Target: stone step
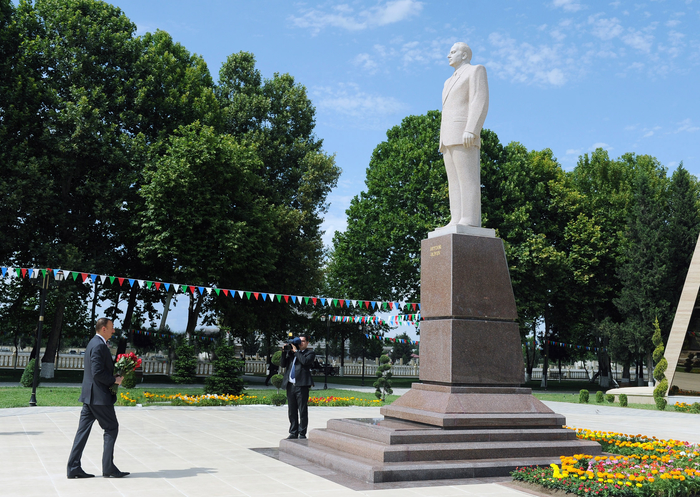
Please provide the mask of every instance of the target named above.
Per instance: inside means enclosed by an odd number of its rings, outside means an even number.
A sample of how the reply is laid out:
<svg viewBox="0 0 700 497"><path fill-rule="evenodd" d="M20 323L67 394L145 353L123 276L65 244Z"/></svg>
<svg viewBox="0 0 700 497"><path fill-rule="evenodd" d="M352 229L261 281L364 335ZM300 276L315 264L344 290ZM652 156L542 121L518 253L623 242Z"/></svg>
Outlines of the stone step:
<svg viewBox="0 0 700 497"><path fill-rule="evenodd" d="M447 429L474 428L504 428L508 429L523 428L560 428L566 424L565 416L554 413L449 413L435 412L391 404L380 408L380 413L387 419L394 419L421 423Z"/></svg>
<svg viewBox="0 0 700 497"><path fill-rule="evenodd" d="M311 442L361 457L386 463L393 462L444 460L464 460L508 458L517 457L555 457L584 452L586 447L592 455L600 454L600 444L576 440L548 440L469 442L423 443L389 445L353 435L317 428L308 434Z"/></svg>
<svg viewBox="0 0 700 497"><path fill-rule="evenodd" d="M282 440L280 444L280 459L283 463L287 457L301 458L310 462L366 482L375 483L401 481L412 481L507 476L518 467L535 465L546 466L560 463L560 457L518 457L491 459L453 460L442 460L411 462L395 462L383 463L370 459L349 454L333 448L317 444L310 440Z"/></svg>
<svg viewBox="0 0 700 497"><path fill-rule="evenodd" d="M512 429L459 429L447 430L434 426L399 420L388 420L380 418L361 418L357 419L333 419L328 421L327 426L328 431L334 431L363 438L390 445L424 443L486 442L492 441L565 440L575 440L576 436L573 430L561 428L540 428L528 429L524 428Z"/></svg>

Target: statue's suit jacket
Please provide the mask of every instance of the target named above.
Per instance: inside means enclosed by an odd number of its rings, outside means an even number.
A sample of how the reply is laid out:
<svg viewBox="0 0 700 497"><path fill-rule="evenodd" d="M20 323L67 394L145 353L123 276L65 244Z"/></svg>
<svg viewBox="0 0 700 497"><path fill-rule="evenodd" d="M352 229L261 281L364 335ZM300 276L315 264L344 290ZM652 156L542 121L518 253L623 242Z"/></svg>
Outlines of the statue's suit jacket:
<svg viewBox="0 0 700 497"><path fill-rule="evenodd" d="M480 134L488 111L489 99L487 75L484 66L465 64L456 70L454 74L445 82L442 97L442 116L440 132L440 151L444 151L445 147L463 144L463 134L466 130L476 136L476 146L480 148Z"/></svg>
<svg viewBox="0 0 700 497"><path fill-rule="evenodd" d="M95 335L89 342L85 352L84 361L84 373L80 398L79 401L86 404L99 405L114 405L117 396L111 393L110 388L115 382L113 374L114 365L110 350L101 337Z"/></svg>

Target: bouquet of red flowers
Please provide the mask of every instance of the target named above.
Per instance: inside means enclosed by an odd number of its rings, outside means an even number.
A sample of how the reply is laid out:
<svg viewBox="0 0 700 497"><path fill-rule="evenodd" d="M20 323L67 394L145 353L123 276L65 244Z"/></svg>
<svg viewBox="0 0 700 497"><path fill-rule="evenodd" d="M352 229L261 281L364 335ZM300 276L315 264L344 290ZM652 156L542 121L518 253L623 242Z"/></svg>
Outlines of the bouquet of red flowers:
<svg viewBox="0 0 700 497"><path fill-rule="evenodd" d="M123 376L127 373L141 366L141 359L132 352L118 355L114 368L114 374L117 376ZM110 388L111 392L116 395L119 385L115 383Z"/></svg>

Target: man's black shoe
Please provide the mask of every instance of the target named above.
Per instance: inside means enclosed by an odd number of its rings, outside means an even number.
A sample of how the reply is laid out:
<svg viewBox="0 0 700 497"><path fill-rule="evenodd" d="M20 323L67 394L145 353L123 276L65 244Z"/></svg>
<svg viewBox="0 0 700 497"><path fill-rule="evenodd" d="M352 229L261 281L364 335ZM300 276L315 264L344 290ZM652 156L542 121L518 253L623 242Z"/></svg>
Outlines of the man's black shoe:
<svg viewBox="0 0 700 497"><path fill-rule="evenodd" d="M300 435L299 434L298 439L304 439L304 440L308 438L304 435Z"/></svg>
<svg viewBox="0 0 700 497"><path fill-rule="evenodd" d="M299 437L295 434L291 434L286 438L289 439L296 439Z"/></svg>
<svg viewBox="0 0 700 497"><path fill-rule="evenodd" d="M67 476L68 479L91 478L95 476L96 475L85 473L82 469L71 472Z"/></svg>
<svg viewBox="0 0 700 497"><path fill-rule="evenodd" d="M103 475L104 478L121 478L126 476L130 474L129 472L125 472L117 471L116 473L104 474Z"/></svg>

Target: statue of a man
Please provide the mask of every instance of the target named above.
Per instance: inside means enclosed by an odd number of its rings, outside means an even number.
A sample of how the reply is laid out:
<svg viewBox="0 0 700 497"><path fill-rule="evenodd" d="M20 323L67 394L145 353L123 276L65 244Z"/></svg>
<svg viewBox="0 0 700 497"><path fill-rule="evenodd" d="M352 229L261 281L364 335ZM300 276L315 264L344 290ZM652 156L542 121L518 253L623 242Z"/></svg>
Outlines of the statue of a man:
<svg viewBox="0 0 700 497"><path fill-rule="evenodd" d="M470 65L472 51L466 43L458 42L453 45L448 56L449 63L454 69L454 74L445 82L442 97L442 117L440 133L440 150L443 154L448 179L451 220L448 226L459 225L481 227L480 168L480 133L487 114L489 99L487 75L483 65Z"/></svg>

